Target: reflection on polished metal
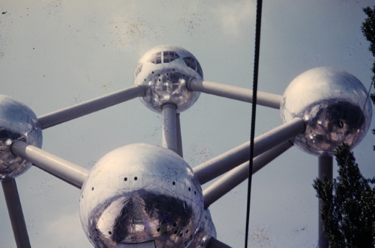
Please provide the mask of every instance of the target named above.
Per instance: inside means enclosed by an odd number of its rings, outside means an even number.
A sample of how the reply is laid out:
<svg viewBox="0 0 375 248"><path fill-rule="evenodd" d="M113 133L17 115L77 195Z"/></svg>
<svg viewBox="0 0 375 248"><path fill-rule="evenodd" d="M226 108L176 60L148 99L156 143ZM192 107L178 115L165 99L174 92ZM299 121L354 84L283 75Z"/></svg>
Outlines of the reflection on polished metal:
<svg viewBox="0 0 375 248"><path fill-rule="evenodd" d="M186 87L187 82L193 79L203 79L203 74L202 69L198 61L191 53L184 49L176 46L165 45L163 46L155 47L146 53L139 61L134 73L135 79L135 85L142 85L146 87L146 95L140 99L148 108L156 112L161 113L163 104L170 103L177 105L177 112L179 113L191 107L197 100L201 92L193 91L189 91Z"/></svg>
<svg viewBox="0 0 375 248"><path fill-rule="evenodd" d="M192 248L205 247L209 247L210 243L212 237L216 239L216 230L214 224L213 224L210 212L207 208L206 210L204 210L201 222L197 230L196 230L194 238L192 242L192 243L188 246Z"/></svg>
<svg viewBox="0 0 375 248"><path fill-rule="evenodd" d="M42 131L35 113L26 105L7 96L0 95L0 180L7 178L13 178L23 173L31 166L30 162L11 153L11 145L13 141L20 140L40 148L42 144Z"/></svg>
<svg viewBox="0 0 375 248"><path fill-rule="evenodd" d="M347 72L337 69L329 67L321 67L306 71L294 79L287 88L283 96L280 112L282 121L285 123L296 117L302 118L306 124L306 129L305 133L297 136L295 140L295 145L308 153L316 155L332 155L333 150L342 142L349 144L352 148L360 142L366 134L369 128L372 117L372 107L370 101L366 101L368 95L367 91L360 81L355 77Z"/></svg>
<svg viewBox="0 0 375 248"><path fill-rule="evenodd" d="M197 242L195 235L199 227L203 213L203 199L201 187L188 164L179 156L168 149L147 144L134 144L119 148L102 157L92 169L82 189L80 200L80 215L83 228L91 243L96 247L113 247L121 243L139 243L154 240L156 247L187 247L193 240Z"/></svg>

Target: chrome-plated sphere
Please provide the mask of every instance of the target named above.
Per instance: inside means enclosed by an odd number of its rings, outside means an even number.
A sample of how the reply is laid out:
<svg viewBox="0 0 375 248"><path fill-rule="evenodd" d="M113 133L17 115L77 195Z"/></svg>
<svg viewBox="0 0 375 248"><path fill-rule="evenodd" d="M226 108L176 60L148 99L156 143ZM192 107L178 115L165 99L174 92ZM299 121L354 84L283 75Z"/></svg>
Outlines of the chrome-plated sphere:
<svg viewBox="0 0 375 248"><path fill-rule="evenodd" d="M134 73L135 81L135 85L141 85L145 86L146 92L145 96L140 99L148 108L156 112L161 113L162 111L162 106L167 103L175 104L177 108L177 112L181 112L192 106L197 100L201 92L193 91L189 91L186 87L187 82L193 79L203 79L203 72L199 62L190 52L180 47L167 45L163 45L154 48L148 51L139 61Z"/></svg>
<svg viewBox="0 0 375 248"><path fill-rule="evenodd" d="M7 96L0 95L0 180L11 177L14 178L29 169L32 164L26 160L15 155L11 151L11 145L14 140L21 140L40 148L42 145L42 132L40 124L34 112L26 105Z"/></svg>
<svg viewBox="0 0 375 248"><path fill-rule="evenodd" d="M88 178L82 188L80 200L80 216L83 229L94 247L115 247L120 244L139 243L154 240L157 248L187 247L194 238L195 232L199 226L204 209L202 191L199 183L188 164L179 156L168 149L147 144L133 144L116 149L100 159L90 172Z"/></svg>
<svg viewBox="0 0 375 248"><path fill-rule="evenodd" d="M189 248L197 248L201 247L204 248L209 246L210 241L212 237L216 238L216 230L212 220L211 215L209 209L205 209L203 214L201 222L194 236L194 239L189 246Z"/></svg>
<svg viewBox="0 0 375 248"><path fill-rule="evenodd" d="M301 74L293 80L287 88L284 93L280 111L283 123L290 121L295 117L299 117L305 121L306 127L306 132L296 137L295 144L304 151L316 155L332 155L334 150L340 143L344 142L353 148L361 141L368 131L372 117L372 108L366 88L363 85L357 78L345 71L330 67L319 67L307 71Z"/></svg>

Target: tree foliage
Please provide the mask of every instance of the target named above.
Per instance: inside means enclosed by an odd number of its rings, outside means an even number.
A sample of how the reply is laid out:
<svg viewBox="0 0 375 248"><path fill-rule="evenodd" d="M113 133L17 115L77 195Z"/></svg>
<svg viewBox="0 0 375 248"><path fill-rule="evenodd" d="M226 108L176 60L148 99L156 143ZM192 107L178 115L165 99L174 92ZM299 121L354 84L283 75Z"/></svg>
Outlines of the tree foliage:
<svg viewBox="0 0 375 248"><path fill-rule="evenodd" d="M370 42L369 50L373 55L375 59L375 6L372 10L370 7L365 8L364 11L367 16L365 20L362 25L362 31L367 40ZM374 61L372 71L374 74L372 78L372 82L374 86L375 83L375 60ZM375 104L375 94L371 94L370 96L374 104ZM375 133L375 129L373 129L372 131L374 135ZM375 146L373 146L374 151L375 150Z"/></svg>
<svg viewBox="0 0 375 248"><path fill-rule="evenodd" d="M347 247L354 248L361 248L374 247L375 243L375 187L371 187L371 184L375 183L375 179L365 179L362 175L356 163L352 152L350 152L350 147L346 144L342 144L334 151L339 168L338 172L339 176L332 181L325 178L323 180L315 179L313 186L317 190L317 195L323 202L321 216L324 224L324 228L330 248L343 248Z"/></svg>
<svg viewBox="0 0 375 248"><path fill-rule="evenodd" d="M370 51L373 55L375 58L375 5L373 9L372 9L369 7L365 8L364 11L367 16L365 20L362 25L362 31L367 40L370 42L370 46L369 49ZM375 61L374 61L372 70L374 74L373 79L375 79Z"/></svg>

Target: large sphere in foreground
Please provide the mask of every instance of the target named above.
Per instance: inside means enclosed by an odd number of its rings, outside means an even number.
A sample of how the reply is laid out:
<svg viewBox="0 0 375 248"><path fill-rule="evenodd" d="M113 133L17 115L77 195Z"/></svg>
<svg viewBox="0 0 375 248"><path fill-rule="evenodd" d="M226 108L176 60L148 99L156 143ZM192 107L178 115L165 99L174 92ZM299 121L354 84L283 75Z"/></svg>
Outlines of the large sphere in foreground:
<svg viewBox="0 0 375 248"><path fill-rule="evenodd" d="M203 214L201 222L198 228L195 233L194 238L190 245L189 244L189 248L204 248L209 247L210 242L212 237L216 238L216 230L214 225L212 219L209 209L205 209Z"/></svg>
<svg viewBox="0 0 375 248"><path fill-rule="evenodd" d="M26 160L15 155L11 151L11 145L13 141L20 140L40 148L42 145L42 132L40 124L34 112L26 105L7 96L0 95L0 180L7 178L13 178L23 173L33 165Z"/></svg>
<svg viewBox="0 0 375 248"><path fill-rule="evenodd" d="M150 109L161 114L163 105L168 103L176 105L177 109L177 112L181 112L192 106L197 100L201 92L193 91L189 91L186 87L187 82L193 79L203 79L203 72L199 62L189 51L177 46L163 45L154 48L148 51L139 61L134 73L135 81L135 85L140 85L145 86L146 92L145 96L141 98L141 101Z"/></svg>
<svg viewBox="0 0 375 248"><path fill-rule="evenodd" d="M281 118L284 123L289 121L296 117L303 119L306 125L306 129L305 133L298 135L295 140L295 145L308 153L316 155L332 155L334 150L340 143L344 142L353 148L361 141L368 131L372 117L372 108L366 88L363 85L357 78L345 71L339 69L328 67L319 67L307 71L301 74L292 81L285 91L281 105Z"/></svg>
<svg viewBox="0 0 375 248"><path fill-rule="evenodd" d="M82 188L80 200L80 216L83 229L94 247L115 247L119 244L125 244L140 243L154 240L157 248L187 247L191 242L200 223L203 211L203 199L201 187L188 164L179 156L168 149L146 144L134 144L119 148L102 157L92 169Z"/></svg>

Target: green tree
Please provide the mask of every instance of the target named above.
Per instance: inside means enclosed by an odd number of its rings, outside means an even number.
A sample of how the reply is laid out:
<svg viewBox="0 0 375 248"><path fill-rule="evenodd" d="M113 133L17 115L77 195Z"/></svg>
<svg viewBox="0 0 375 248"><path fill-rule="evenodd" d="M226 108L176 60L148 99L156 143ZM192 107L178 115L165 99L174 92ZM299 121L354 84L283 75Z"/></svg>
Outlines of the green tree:
<svg viewBox="0 0 375 248"><path fill-rule="evenodd" d="M370 42L369 50L375 58L375 5L373 9L369 7L365 8L364 11L367 16L367 17L362 26L362 31L367 40ZM375 83L375 60L374 61L372 71L374 74L372 78L372 82L374 86ZM374 104L375 104L375 94L371 94L370 96ZM375 129L373 129L372 131L374 135L375 133ZM375 146L373 148L375 151Z"/></svg>
<svg viewBox="0 0 375 248"><path fill-rule="evenodd" d="M375 58L375 5L373 9L369 7L365 8L364 11L367 16L362 26L362 31L365 37L370 43L369 50ZM372 78L372 81L374 85L375 79L375 59L373 63L372 71L374 74ZM371 98L374 103L375 103L375 94L371 94ZM373 133L375 134L375 132L373 129Z"/></svg>
<svg viewBox="0 0 375 248"><path fill-rule="evenodd" d="M338 172L339 176L332 181L325 178L322 181L318 179L314 181L313 186L317 192L317 196L323 201L321 216L324 224L324 228L330 248L342 248L346 247L355 248L359 248L374 247L375 243L375 189L369 185L375 183L375 179L365 179L362 175L356 163L352 152L350 152L350 147L346 144L342 144L334 151L339 168Z"/></svg>
<svg viewBox="0 0 375 248"><path fill-rule="evenodd" d="M367 16L362 26L362 31L367 40L370 42L370 45L369 49L370 51L373 55L375 58L375 5L373 10L369 7L365 8L364 11ZM374 74L373 79L374 81L375 77L375 61L374 61L372 70Z"/></svg>

